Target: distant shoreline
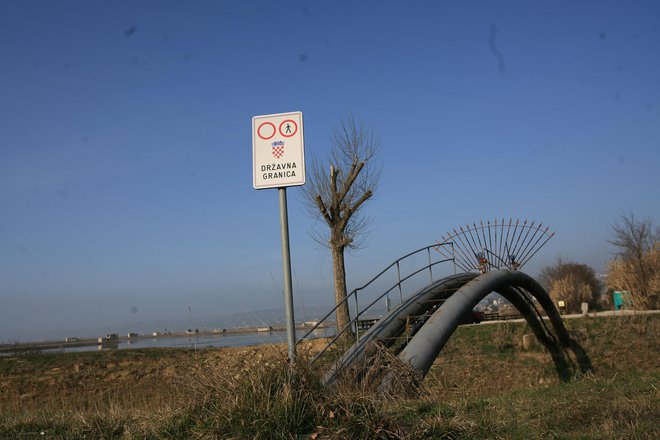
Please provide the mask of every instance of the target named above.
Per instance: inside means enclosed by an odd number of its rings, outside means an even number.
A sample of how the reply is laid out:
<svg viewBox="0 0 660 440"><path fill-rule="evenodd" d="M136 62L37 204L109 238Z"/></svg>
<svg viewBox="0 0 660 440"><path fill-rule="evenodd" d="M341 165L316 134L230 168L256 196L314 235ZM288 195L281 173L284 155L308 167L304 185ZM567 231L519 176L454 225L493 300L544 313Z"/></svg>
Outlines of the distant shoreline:
<svg viewBox="0 0 660 440"><path fill-rule="evenodd" d="M230 336L250 334L281 333L286 331L286 325L275 325L271 326L245 327L179 332L156 332L150 335L142 334L120 335L114 340L116 344L140 340L166 338L179 338L201 336ZM80 347L101 346L100 338L63 338L65 339L41 341L9 343L0 344L0 355L16 353L21 353L38 352L44 350L54 350ZM311 329L312 326L307 323L300 323L295 326L296 330L302 330ZM323 329L333 326L334 322L326 322L321 324L316 328Z"/></svg>

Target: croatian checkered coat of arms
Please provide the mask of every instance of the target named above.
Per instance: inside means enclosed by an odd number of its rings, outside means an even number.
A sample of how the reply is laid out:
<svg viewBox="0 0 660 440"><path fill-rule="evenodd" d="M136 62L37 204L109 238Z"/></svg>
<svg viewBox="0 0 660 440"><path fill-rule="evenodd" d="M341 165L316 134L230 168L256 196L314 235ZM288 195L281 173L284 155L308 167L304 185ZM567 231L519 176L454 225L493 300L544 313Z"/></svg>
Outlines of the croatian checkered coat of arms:
<svg viewBox="0 0 660 440"><path fill-rule="evenodd" d="M279 140L271 143L272 147L272 156L278 159L281 158L284 154L284 145L285 145L284 141Z"/></svg>

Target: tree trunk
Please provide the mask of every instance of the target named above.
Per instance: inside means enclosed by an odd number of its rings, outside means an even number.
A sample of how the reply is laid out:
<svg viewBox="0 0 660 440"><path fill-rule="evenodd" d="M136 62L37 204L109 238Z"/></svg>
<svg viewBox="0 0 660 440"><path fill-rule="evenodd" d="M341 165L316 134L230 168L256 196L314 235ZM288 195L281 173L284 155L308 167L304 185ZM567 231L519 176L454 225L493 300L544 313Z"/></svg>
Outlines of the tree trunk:
<svg viewBox="0 0 660 440"><path fill-rule="evenodd" d="M345 278L344 253L344 248L333 243L331 242L332 248L333 271L335 292L335 304L341 304L336 311L336 316L337 332L341 331L350 321L348 302L346 300L347 292Z"/></svg>

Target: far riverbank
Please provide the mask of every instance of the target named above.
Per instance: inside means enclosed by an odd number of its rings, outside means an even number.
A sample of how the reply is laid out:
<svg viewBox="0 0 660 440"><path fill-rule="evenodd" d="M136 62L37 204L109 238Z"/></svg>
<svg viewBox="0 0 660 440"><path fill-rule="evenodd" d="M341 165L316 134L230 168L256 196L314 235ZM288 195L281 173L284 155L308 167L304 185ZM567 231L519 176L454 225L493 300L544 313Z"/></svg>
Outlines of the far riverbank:
<svg viewBox="0 0 660 440"><path fill-rule="evenodd" d="M116 339L99 343L99 338L67 338L59 340L5 344L0 344L0 355L9 355L18 353L41 352L60 352L91 351L111 349L144 348L188 348L193 349L205 347L240 347L244 346L282 343L286 342L286 329L284 325L263 327L244 327L216 330L200 330L196 331L155 333L151 335L134 334L128 335L117 335ZM334 335L334 323L323 323L313 332L312 337L327 337ZM296 327L296 338L302 337L312 326L299 323Z"/></svg>

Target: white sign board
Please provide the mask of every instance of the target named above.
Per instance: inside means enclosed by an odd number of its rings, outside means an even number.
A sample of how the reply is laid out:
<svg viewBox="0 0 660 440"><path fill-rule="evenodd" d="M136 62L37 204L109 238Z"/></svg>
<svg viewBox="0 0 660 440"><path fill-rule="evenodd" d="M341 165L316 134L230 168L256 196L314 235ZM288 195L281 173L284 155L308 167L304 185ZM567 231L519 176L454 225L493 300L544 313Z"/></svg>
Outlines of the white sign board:
<svg viewBox="0 0 660 440"><path fill-rule="evenodd" d="M305 181L304 146L303 125L302 112L285 113L259 116L252 117L253 153L253 188L258 189L277 188L303 185Z"/></svg>

